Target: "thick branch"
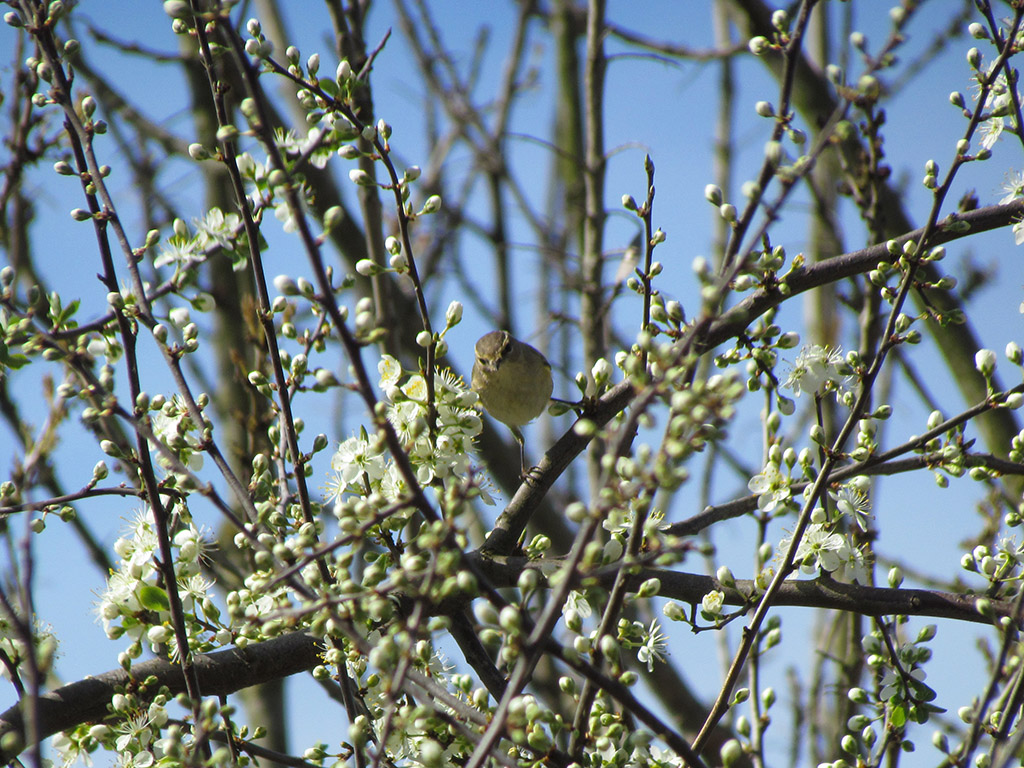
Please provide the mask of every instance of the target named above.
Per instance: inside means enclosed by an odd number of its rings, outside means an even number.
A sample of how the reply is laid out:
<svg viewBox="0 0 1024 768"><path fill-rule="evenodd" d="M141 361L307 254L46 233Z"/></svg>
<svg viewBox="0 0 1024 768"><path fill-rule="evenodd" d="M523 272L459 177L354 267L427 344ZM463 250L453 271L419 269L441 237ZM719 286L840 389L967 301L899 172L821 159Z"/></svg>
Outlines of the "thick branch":
<svg viewBox="0 0 1024 768"><path fill-rule="evenodd" d="M37 734L40 740L87 722L100 721L108 715L111 697L119 690L140 685L143 680L154 676L156 684L147 686L154 696L165 685L173 695L186 691L185 680L180 665L159 658L133 665L131 673L118 669L83 679L42 695L38 702ZM194 657L194 669L204 695L226 695L257 684L279 679L311 669L320 662L321 645L308 634L296 632L242 649L232 649ZM0 763L7 763L25 748L25 726L22 709L22 702L0 714Z"/></svg>
<svg viewBox="0 0 1024 768"><path fill-rule="evenodd" d="M817 578L813 580L788 580L781 586L773 605L838 610L870 616L901 615L951 619L975 623L991 624L992 619L979 612L979 603L990 604L994 618L1015 617L1015 601L933 590L881 588L835 581L830 578ZM704 596L715 589L724 592L726 605L753 606L759 594L751 580L736 580L734 587L727 587L711 576L654 568L639 568L627 578L628 590L635 592L647 580L657 578L660 582L659 597L692 604L699 603ZM480 567L493 584L500 587L515 585L522 571L529 568L536 569L543 579L545 574L557 570L550 559L529 561L521 557L491 559L483 556ZM573 577L582 585L611 587L620 566L604 568L596 573Z"/></svg>
<svg viewBox="0 0 1024 768"><path fill-rule="evenodd" d="M759 290L728 310L712 324L704 347L711 349L742 333L751 322L792 296L824 285L867 272L876 267L879 262L893 260L884 242L860 250L847 253L809 265L787 276L784 281L790 292L786 295L777 290ZM929 239L929 246L933 247L962 238L975 236L979 233L1013 225L1024 216L1024 202L1018 201L1003 205L996 205L946 217ZM894 238L897 244L918 240L923 232L922 227Z"/></svg>
<svg viewBox="0 0 1024 768"><path fill-rule="evenodd" d="M789 581L782 585L774 605L832 609L876 616L897 614L944 618L977 623L990 623L990 619L980 613L978 597L930 590L868 587L819 578L812 581ZM296 632L248 647L195 656L194 664L201 690L207 695L227 695L245 688L306 671L320 663L321 645L305 632ZM83 723L103 720L108 714L109 699L119 690L135 685L152 676L156 683L148 688L154 694L165 685L173 696L186 690L180 666L160 659L134 664L131 673L118 669L72 683L39 697L38 738L45 738ZM738 580L732 589L707 576L645 567L627 578L628 588L634 592L646 579L657 578L661 581L660 597L696 604L711 590L722 590L728 605L749 606L755 588L750 580ZM495 586L513 586L524 569L535 568L542 577L553 561L528 561L524 558L493 558L478 555L472 556ZM11 760L26 747L21 703L0 714L0 764ZM1014 604L1009 601L986 598L995 617L1014 617ZM617 571L610 568L592 576L603 586L610 586ZM445 613L446 605L434 607L430 613ZM464 598L459 598L460 608L464 608Z"/></svg>

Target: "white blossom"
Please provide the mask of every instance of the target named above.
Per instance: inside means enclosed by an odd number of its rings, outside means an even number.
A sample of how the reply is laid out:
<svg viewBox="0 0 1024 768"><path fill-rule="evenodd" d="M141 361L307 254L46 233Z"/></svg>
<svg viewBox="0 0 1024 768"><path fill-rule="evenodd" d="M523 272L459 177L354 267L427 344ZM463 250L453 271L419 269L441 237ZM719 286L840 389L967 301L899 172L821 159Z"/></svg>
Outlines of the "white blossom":
<svg viewBox="0 0 1024 768"><path fill-rule="evenodd" d="M762 471L748 482L748 489L758 496L758 509L764 512L770 512L781 504L785 504L791 497L791 478L781 472L779 465L770 460Z"/></svg>
<svg viewBox="0 0 1024 768"><path fill-rule="evenodd" d="M803 392L822 394L829 391L842 392L848 389L850 381L848 366L840 350L820 345L807 345L800 352L793 368L783 386L791 388L798 397Z"/></svg>
<svg viewBox="0 0 1024 768"><path fill-rule="evenodd" d="M703 614L708 617L716 617L720 615L724 604L725 594L719 590L713 590L704 595L701 602L701 606Z"/></svg>

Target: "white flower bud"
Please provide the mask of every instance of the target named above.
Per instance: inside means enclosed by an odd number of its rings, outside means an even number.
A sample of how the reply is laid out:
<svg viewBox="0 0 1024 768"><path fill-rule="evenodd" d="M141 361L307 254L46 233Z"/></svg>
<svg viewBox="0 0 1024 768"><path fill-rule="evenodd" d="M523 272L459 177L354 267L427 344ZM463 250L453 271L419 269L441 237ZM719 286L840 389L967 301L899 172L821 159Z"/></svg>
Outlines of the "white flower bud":
<svg viewBox="0 0 1024 768"><path fill-rule="evenodd" d="M1008 360L1015 365L1020 365L1022 361L1022 348L1015 342L1010 341L1006 346L1005 353Z"/></svg>
<svg viewBox="0 0 1024 768"><path fill-rule="evenodd" d="M147 639L154 644L162 644L167 642L172 635L170 628L160 625L150 627L147 633Z"/></svg>
<svg viewBox="0 0 1024 768"><path fill-rule="evenodd" d="M372 259L360 259L356 265L356 271L361 275L367 277L373 276L380 273L380 268Z"/></svg>
<svg viewBox="0 0 1024 768"><path fill-rule="evenodd" d="M342 222L344 218L344 214L343 209L339 206L331 206L325 211L323 223L325 231L330 231L338 227Z"/></svg>
<svg viewBox="0 0 1024 768"><path fill-rule="evenodd" d="M727 587L731 587L735 586L735 578L729 567L724 565L717 568L716 577L719 583Z"/></svg>
<svg viewBox="0 0 1024 768"><path fill-rule="evenodd" d="M877 98L881 91L881 83L877 78L871 75L862 75L858 80L857 89L870 98Z"/></svg>
<svg viewBox="0 0 1024 768"><path fill-rule="evenodd" d="M196 295L190 302L193 308L200 312L211 312L216 306L216 302L211 294L203 292Z"/></svg>
<svg viewBox="0 0 1024 768"><path fill-rule="evenodd" d="M989 35L988 30L980 23L974 22L969 25L968 30L971 36L976 39L988 39Z"/></svg>
<svg viewBox="0 0 1024 768"><path fill-rule="evenodd" d="M987 378L991 376L995 369L996 363L996 355L992 350L982 349L975 354L975 367L981 374Z"/></svg>
<svg viewBox="0 0 1024 768"><path fill-rule="evenodd" d="M366 171L357 168L349 171L349 177L351 181L360 186L371 186L375 183L373 179Z"/></svg>
<svg viewBox="0 0 1024 768"><path fill-rule="evenodd" d="M756 56L762 55L770 49L770 43L766 37L762 36L755 36L748 41L748 48L751 53Z"/></svg>
<svg viewBox="0 0 1024 768"><path fill-rule="evenodd" d="M446 324L448 327L452 327L456 325L461 321L463 314L463 306L461 302L457 301L452 301L448 307L446 314Z"/></svg>
<svg viewBox="0 0 1024 768"><path fill-rule="evenodd" d="M229 124L219 127L216 133L217 142L224 142L237 140L240 134L237 128L234 125Z"/></svg>

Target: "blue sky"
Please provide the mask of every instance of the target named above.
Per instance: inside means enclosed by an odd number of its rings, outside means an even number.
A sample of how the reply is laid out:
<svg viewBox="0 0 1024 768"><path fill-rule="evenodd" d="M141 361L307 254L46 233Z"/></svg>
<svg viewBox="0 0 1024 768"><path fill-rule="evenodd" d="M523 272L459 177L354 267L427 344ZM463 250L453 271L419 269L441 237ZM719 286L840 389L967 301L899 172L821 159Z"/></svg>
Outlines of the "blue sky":
<svg viewBox="0 0 1024 768"><path fill-rule="evenodd" d="M618 210L621 194L644 195L643 156L649 152L657 167L655 221L669 236L657 255L666 264L661 284L666 293L694 307L698 289L690 271L694 257L710 255L713 209L704 199L704 187L711 179L711 136L706 124L714 110L718 84L715 64L673 63L632 55L613 58L608 71L607 145L611 153L606 190L608 208ZM923 221L931 201L919 182L928 158L947 168L965 121L947 101L950 90L971 91L965 55L972 42L965 37L950 43L946 52L908 84L902 96L887 107L888 157L897 179L906 178L906 208L917 223ZM69 555L79 549L72 534L54 521L35 545L39 614L64 640L59 670L67 681L114 667L119 644L107 641L90 613L94 594L102 588L102 573ZM884 479L878 514L885 516L879 548L941 572L954 572L960 555L959 540L975 526L966 480L944 492L925 481ZM51 286L91 307L101 306L106 291L96 279L95 241L87 224L74 223L66 212L83 204L76 180L51 173L47 167L32 177L37 196L36 248ZM392 144L409 163L424 163L429 153L424 136L424 98L390 4L377 4L370 18L368 41L382 40L388 27L394 31L375 67L374 94L378 114L394 126ZM954 275L967 257L999 268L999 277L970 308L983 344L999 351L1022 336L1020 252L1007 230L952 246L946 266ZM187 138L191 127L177 70L87 44L94 65L156 121ZM459 62L470 61L474 36L482 23L491 24L491 49L485 58L478 92L488 94L499 76L516 8L507 3L449 2L433 7L445 20L439 31ZM608 17L644 35L670 38L700 48L711 46L710 3L611 2ZM159 3L86 0L75 14L118 36L171 55L178 46ZM746 58L739 67L737 106L738 145L736 188L757 169L772 123L753 114L758 99L777 100L777 88L758 62ZM551 122L551 54L546 37L537 34L527 57L538 69L536 90L520 102L513 125L517 134L546 134ZM992 161L964 169L946 209L968 188L976 189L983 205L998 201L1006 174L1022 165L1019 149L1006 140L997 145ZM312 706L307 698L320 695L307 680L290 684L302 697L293 711L295 747L338 727L333 708ZM327 18L319 4L306 3L301 19L291 19L295 42L305 55L319 50L325 73L333 70ZM941 622L939 638L953 640L935 652L950 662L933 666L932 674L954 685L973 676L970 645L961 628ZM517 169L537 168L524 187L536 206L543 202L550 155L543 146L513 137L511 154ZM521 220L513 217L512 242L519 243L514 288L516 299L528 303L537 290L530 278L539 256ZM88 439L64 441L60 465L68 488L80 486L100 456ZM101 501L78 509L105 543L111 543L133 509L123 502ZM201 216L197 174L183 163L164 182L187 216ZM928 342L916 360L931 388L951 409L962 406ZM905 388L894 391L893 436L923 431L925 414ZM794 206L772 235L793 255L806 244L806 203ZM289 239L268 222L270 273L302 274ZM486 329L479 318L470 316L449 338L455 364L468 371L473 341ZM676 656L716 658L713 635L690 636L680 627L669 627ZM921 50L943 19L938 12L924 14L909 27L908 60ZM628 243L636 229L623 214L610 222L605 243L612 252ZM111 190L128 200L130 179L118 175L113 144L99 142L100 158L116 167ZM863 229L847 209L843 225L849 250L865 245ZM876 46L888 32L886 15L857 24ZM700 692L711 696L720 676L711 662L706 676L687 668ZM758 433L756 405L733 425L733 434ZM457 287L452 282L434 304L435 319L441 318ZM735 520L722 531L742 545L746 526ZM122 215L141 243L137 212L128 205ZM724 483L714 496L719 502L743 490L734 483ZM790 635L807 614L788 610L785 614ZM14 32L0 27L0 50L11 50ZM468 158L455 154L449 162L455 176ZM0 437L0 459L9 464L10 450ZM524 334L534 338L552 329L532 327ZM780 656L775 668L799 659L799 649L794 657ZM572 393L564 380L556 384L556 392ZM626 304L621 320L638 311ZM621 44L612 40L608 51L622 52ZM921 537L921 531L942 531L940 536ZM347 168L339 164L335 173L343 180ZM797 307L786 318L798 321Z"/></svg>

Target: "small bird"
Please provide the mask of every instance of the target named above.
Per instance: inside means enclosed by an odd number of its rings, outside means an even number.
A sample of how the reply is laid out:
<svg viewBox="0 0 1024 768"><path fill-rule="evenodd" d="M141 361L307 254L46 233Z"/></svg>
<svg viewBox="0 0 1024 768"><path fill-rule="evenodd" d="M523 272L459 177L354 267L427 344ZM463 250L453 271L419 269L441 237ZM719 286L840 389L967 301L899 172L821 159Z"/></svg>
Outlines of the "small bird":
<svg viewBox="0 0 1024 768"><path fill-rule="evenodd" d="M523 436L519 428L539 416L549 404L553 388L550 365L542 353L533 347L516 339L506 331L493 331L482 336L475 344L475 361L472 371L471 387L478 395L483 408L493 417L509 427L520 447L523 474L526 474L525 446Z"/></svg>

